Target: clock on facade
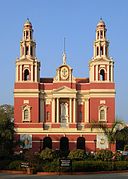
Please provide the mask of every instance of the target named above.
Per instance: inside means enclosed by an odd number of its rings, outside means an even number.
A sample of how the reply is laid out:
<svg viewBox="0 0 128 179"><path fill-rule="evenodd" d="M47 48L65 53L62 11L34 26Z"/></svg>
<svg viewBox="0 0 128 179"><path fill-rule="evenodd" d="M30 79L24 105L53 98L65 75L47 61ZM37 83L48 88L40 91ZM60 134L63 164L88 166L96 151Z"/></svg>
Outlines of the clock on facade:
<svg viewBox="0 0 128 179"><path fill-rule="evenodd" d="M69 72L68 74L68 69L65 65L65 67L62 67L61 70L61 78L65 80L68 78Z"/></svg>

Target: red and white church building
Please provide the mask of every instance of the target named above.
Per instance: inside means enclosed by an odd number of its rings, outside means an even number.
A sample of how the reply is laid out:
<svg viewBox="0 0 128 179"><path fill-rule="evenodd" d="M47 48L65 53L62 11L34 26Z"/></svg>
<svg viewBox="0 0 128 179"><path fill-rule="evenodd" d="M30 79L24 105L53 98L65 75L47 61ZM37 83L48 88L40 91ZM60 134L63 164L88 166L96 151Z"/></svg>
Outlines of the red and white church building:
<svg viewBox="0 0 128 179"><path fill-rule="evenodd" d="M109 147L107 138L101 129L95 129L91 130L91 123L94 121L107 123L109 128L115 120L115 95L114 72L114 62L109 56L109 43L106 37L106 32L107 30L104 22L101 18L97 25L96 30L96 38L93 46L94 50L93 54L93 58L89 60L89 78L73 77L73 69L68 65L65 51L62 56L62 63L56 70L55 76L52 78L47 77L47 78L40 77L40 63L36 56L36 44L33 38L33 28L31 22L27 19L24 25L22 39L20 42L20 57L16 59L16 77L14 87L14 119L16 131L16 139L24 140L25 144L24 148L33 150L34 151L38 151L47 147L54 149L67 150L80 149L84 149L87 151L95 151L99 149L104 149ZM114 144L112 150L114 150Z"/></svg>

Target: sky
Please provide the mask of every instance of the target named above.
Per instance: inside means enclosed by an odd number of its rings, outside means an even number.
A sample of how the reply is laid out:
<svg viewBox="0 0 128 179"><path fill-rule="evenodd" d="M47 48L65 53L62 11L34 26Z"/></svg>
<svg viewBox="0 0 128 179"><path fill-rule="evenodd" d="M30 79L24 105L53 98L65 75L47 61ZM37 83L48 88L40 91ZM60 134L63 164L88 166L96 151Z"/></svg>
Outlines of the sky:
<svg viewBox="0 0 128 179"><path fill-rule="evenodd" d="M76 77L89 77L88 61L93 57L93 43L95 39L95 34L96 26L101 17L104 21L107 29L107 39L110 41L109 52L110 57L113 57L115 63L114 68L114 73L116 88L116 117L123 120L128 123L128 68L128 4L128 0L105 0L107 1L99 0L28 0L19 1L15 0L0 0L0 63L1 61L0 68L0 104L13 104L13 92L15 77L15 62L17 57L19 57L20 49L20 42L22 35L23 25L28 17L34 27L34 38L36 42L36 55L41 63L41 77L51 77L55 76L57 67L62 64L63 41L65 36L66 40L65 46L67 57L67 62L73 69L73 75Z"/></svg>

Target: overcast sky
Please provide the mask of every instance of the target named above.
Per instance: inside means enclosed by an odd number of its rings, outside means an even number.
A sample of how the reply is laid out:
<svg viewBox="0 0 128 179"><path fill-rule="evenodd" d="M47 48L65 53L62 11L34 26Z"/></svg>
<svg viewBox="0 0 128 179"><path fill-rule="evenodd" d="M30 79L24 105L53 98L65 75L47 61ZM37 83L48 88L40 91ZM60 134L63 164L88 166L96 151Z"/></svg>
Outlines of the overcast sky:
<svg viewBox="0 0 128 179"><path fill-rule="evenodd" d="M95 39L95 32L96 26L101 17L105 21L107 29L107 37L110 42L109 51L110 56L114 58L115 64L116 101L116 116L128 122L128 66L128 1L126 0L85 0L24 0L20 1L16 0L0 0L0 63L1 61L0 70L0 79L1 83L0 88L0 104L13 104L13 90L15 78L15 61L18 56L19 58L19 49L23 26L27 18L29 18L34 28L34 38L37 44L36 53L37 58L41 61L41 77L55 77L56 69L62 62L63 42L64 37L66 37L66 44L67 62L73 69L73 73L75 77L89 77L88 63L93 55L93 43Z"/></svg>

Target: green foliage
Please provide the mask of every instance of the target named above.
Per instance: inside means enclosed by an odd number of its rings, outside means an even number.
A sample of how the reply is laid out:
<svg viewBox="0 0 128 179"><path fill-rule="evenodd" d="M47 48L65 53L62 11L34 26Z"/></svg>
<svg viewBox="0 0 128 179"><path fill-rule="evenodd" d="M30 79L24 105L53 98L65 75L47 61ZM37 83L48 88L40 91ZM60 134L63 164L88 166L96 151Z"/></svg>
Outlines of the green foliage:
<svg viewBox="0 0 128 179"><path fill-rule="evenodd" d="M108 141L110 145L110 150L111 148L111 144L114 143L115 143L115 141L119 139L119 135L118 131L119 131L121 126L125 126L124 122L120 120L116 120L112 125L111 129L110 127L108 127L107 123L97 122L93 121L95 122L92 122L91 126L91 130L94 128L98 128L102 129L103 133L104 131L105 136L107 136Z"/></svg>
<svg viewBox="0 0 128 179"><path fill-rule="evenodd" d="M69 153L69 151L65 150L66 151L60 150L55 150L54 153L56 159L63 158L67 158L67 157Z"/></svg>
<svg viewBox="0 0 128 179"><path fill-rule="evenodd" d="M106 150L102 149L102 150L97 151L96 156L95 155L96 159L104 161L108 161L112 159L113 155L112 151L108 150Z"/></svg>
<svg viewBox="0 0 128 179"><path fill-rule="evenodd" d="M124 147L124 151L128 151L128 145L125 145Z"/></svg>
<svg viewBox="0 0 128 179"><path fill-rule="evenodd" d="M12 161L9 165L9 169L14 170L21 170L21 161L17 160L18 161Z"/></svg>
<svg viewBox="0 0 128 179"><path fill-rule="evenodd" d="M47 148L43 150L42 150L40 154L40 159L46 160L50 160L50 161L54 159L55 158L55 154L54 150Z"/></svg>
<svg viewBox="0 0 128 179"><path fill-rule="evenodd" d="M118 151L117 151L113 154L113 158L111 158L115 161L120 161L124 160L124 156Z"/></svg>
<svg viewBox="0 0 128 179"><path fill-rule="evenodd" d="M59 161L57 160L52 160L54 161L49 162L51 161L45 163L42 168L43 171L46 172L58 172L59 170Z"/></svg>
<svg viewBox="0 0 128 179"><path fill-rule="evenodd" d="M113 162L113 170L128 170L128 161L115 161L117 162Z"/></svg>
<svg viewBox="0 0 128 179"><path fill-rule="evenodd" d="M75 172L88 172L103 171L111 171L113 168L113 166L111 165L112 164L105 161L104 162L102 161L74 161L73 164L72 171Z"/></svg>
<svg viewBox="0 0 128 179"><path fill-rule="evenodd" d="M0 110L4 110L5 114L6 112L8 116L11 120L12 119L14 118L14 107L12 105L6 104L2 104L4 105L0 105Z"/></svg>
<svg viewBox="0 0 128 179"><path fill-rule="evenodd" d="M36 155L33 151L29 150L27 151L25 151L24 156L25 163L26 162L28 162L31 168L32 167L36 167L40 161L39 158L39 154L37 153Z"/></svg>
<svg viewBox="0 0 128 179"><path fill-rule="evenodd" d="M69 153L68 158L75 160L83 160L85 157L85 151L81 149L76 149L74 150L73 150Z"/></svg>
<svg viewBox="0 0 128 179"><path fill-rule="evenodd" d="M9 115L4 108L0 108L0 158L1 157L7 157L10 152L11 155L13 147L14 133L15 132L14 129L14 124L10 117L10 113ZM2 153L5 155L1 155ZM6 154L8 155L6 156L5 154Z"/></svg>

